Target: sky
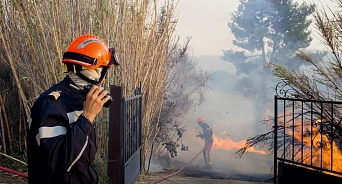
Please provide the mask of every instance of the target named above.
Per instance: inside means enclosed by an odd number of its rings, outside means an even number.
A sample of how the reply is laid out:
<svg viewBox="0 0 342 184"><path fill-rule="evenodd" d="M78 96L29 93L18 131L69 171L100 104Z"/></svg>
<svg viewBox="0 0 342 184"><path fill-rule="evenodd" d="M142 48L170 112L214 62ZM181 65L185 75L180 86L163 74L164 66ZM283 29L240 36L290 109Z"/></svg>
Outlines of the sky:
<svg viewBox="0 0 342 184"><path fill-rule="evenodd" d="M176 11L178 19L176 30L176 34L185 40L186 37L191 37L190 47L191 45L190 54L194 56L222 55L222 50L234 49L234 50L238 49L232 42L234 38L233 34L229 31L228 22L231 22L230 14L237 10L239 4L239 0L179 0ZM302 0L294 0L300 3L304 2L309 3L314 3L319 5L319 7L326 6L332 8L337 5L331 0L312 0L308 1ZM315 28L311 27L314 39L310 47L312 49L321 47Z"/></svg>

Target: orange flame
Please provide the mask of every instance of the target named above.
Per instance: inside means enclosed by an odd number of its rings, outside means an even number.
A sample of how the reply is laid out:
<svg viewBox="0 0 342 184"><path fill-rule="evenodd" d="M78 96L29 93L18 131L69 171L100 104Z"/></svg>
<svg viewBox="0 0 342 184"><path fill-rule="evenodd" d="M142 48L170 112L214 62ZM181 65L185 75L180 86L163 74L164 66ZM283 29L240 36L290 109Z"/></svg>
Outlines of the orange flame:
<svg viewBox="0 0 342 184"><path fill-rule="evenodd" d="M301 125L301 122L295 121L295 128L294 131L288 128L287 131L289 135L293 135L295 139L299 141L299 142L303 142L303 163L307 164L311 164L314 166L320 167L322 162L322 167L326 169L331 169L334 171L342 172L342 154L335 142L331 142L325 134L321 135L319 131L319 125L311 129L311 125L303 125L304 135L302 131L300 126L296 126L297 125ZM301 149L301 146L297 147L298 148L291 147L291 151L293 148L295 153L300 153ZM296 160L301 161L302 157L301 154L296 154L295 157ZM320 123L320 119L315 122Z"/></svg>
<svg viewBox="0 0 342 184"><path fill-rule="evenodd" d="M220 149L231 150L235 149L237 150L241 148L245 145L246 141L247 140L238 141L240 142L235 142L228 137L225 138L225 139L217 137L216 135L213 135L214 140L213 144L213 148ZM252 152L262 154L268 154L265 151L261 150L257 150L253 147L252 147L246 152Z"/></svg>

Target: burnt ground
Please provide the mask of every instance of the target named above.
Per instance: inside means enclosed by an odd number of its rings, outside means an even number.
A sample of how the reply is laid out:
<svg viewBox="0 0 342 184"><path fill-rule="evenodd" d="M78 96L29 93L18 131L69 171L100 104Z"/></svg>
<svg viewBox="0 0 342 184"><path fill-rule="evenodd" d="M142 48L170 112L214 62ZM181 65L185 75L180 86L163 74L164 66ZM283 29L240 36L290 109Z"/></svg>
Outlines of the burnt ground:
<svg viewBox="0 0 342 184"><path fill-rule="evenodd" d="M189 165L176 175L169 178L161 183L187 183L202 184L215 183L219 184L223 183L238 184L267 184L272 183L272 176L269 174L253 174L249 173L247 174L239 172L232 170L224 170L224 168L216 168L210 169L203 167L203 164L193 164ZM183 167L186 163L179 161L174 160L165 169L143 175L140 178L135 184L150 184L164 177L177 172L179 168ZM4 171L0 171L0 184L27 184L27 179ZM259 169L256 166L255 169Z"/></svg>
<svg viewBox="0 0 342 184"><path fill-rule="evenodd" d="M246 173L237 171L233 169L222 168L217 168L214 161L213 166L213 168L208 168L203 166L203 164L191 164L184 168L178 175L186 177L203 178L215 179L230 180L248 181L253 182L273 182L273 175L270 175L270 173L265 174L251 173ZM177 171L185 165L186 165L186 163L178 160L173 160L169 167L165 167L164 171L173 173ZM257 169L257 167L254 168Z"/></svg>
<svg viewBox="0 0 342 184"><path fill-rule="evenodd" d="M253 176L249 175L236 174L232 176L233 175L228 175L220 173L211 172L210 170L206 171L201 170L199 171L198 169L189 167L184 169L183 171L176 175L171 177L160 183L192 183L197 184L206 183L204 184L211 183L215 183L219 184L223 183L236 184L264 184L273 183L266 178L270 178L268 176L258 175ZM149 184L164 177L176 172L177 170L167 169L160 172L154 173L150 173L141 177L135 184ZM27 179L4 171L0 171L0 184L27 184Z"/></svg>
<svg viewBox="0 0 342 184"><path fill-rule="evenodd" d="M199 170L196 168L191 167L183 169L180 175L183 176L187 177L204 178L216 179L229 180L249 181L252 182L273 182L272 178L268 175L258 174L249 175L238 173L228 173L230 174L224 173L220 173L214 172L209 169L205 169Z"/></svg>
<svg viewBox="0 0 342 184"><path fill-rule="evenodd" d="M177 172L176 170L165 169L165 170L159 172L153 173L149 173L145 175L141 175L139 179L134 183L139 184L155 184L158 180L160 184L186 184L190 183L195 184L207 184L211 183L220 184L269 184L273 181L261 181L260 179L264 177L264 176L250 176L240 175L228 176L223 174L219 174L208 171L209 172L187 169L185 169L179 173L171 177L166 178L165 180L159 181L168 176Z"/></svg>
<svg viewBox="0 0 342 184"><path fill-rule="evenodd" d="M271 175L273 161L269 162L269 156L265 155L251 154L245 156L244 159L236 159L230 156L230 154L222 155L217 155L217 149L213 156L213 166L211 169L204 167L204 162L201 156L196 159L176 175L169 178L160 183L191 183L198 184L219 183L244 184L251 183L249 184L261 183L266 184L273 183L273 175ZM155 182L155 181L175 173L185 166L190 159L185 158L183 159L160 159L154 162L156 164L151 164L150 172L141 180L137 183L145 184ZM189 154L188 158L192 158L193 154Z"/></svg>

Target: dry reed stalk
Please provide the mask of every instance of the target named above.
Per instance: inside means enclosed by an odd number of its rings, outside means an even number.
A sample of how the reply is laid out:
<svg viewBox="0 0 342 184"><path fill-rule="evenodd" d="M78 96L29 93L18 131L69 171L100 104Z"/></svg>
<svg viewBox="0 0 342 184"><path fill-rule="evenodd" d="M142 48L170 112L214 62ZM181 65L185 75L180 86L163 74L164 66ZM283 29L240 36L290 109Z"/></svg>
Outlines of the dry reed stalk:
<svg viewBox="0 0 342 184"><path fill-rule="evenodd" d="M0 96L0 104L1 102L2 112L4 112L1 114L0 112L0 117L1 115L0 119L2 119L3 119L4 119L7 131L7 135L9 143L10 150L11 152L13 151L12 146L12 141L10 128L8 120L7 115L4 104L4 102L1 95ZM4 115L3 116L3 118L2 118L2 114ZM4 128L3 126L2 128Z"/></svg>
<svg viewBox="0 0 342 184"><path fill-rule="evenodd" d="M2 114L2 107L0 107L0 124L1 122L0 126L1 124L1 129L2 143L4 151L5 154L6 152L6 147L5 134L3 121Z"/></svg>
<svg viewBox="0 0 342 184"><path fill-rule="evenodd" d="M19 141L18 139L19 145L19 149L22 150L21 146L23 145L21 144L22 138L22 117L21 119L22 115L22 101L20 101L19 106L19 131L18 129L19 133Z"/></svg>
<svg viewBox="0 0 342 184"><path fill-rule="evenodd" d="M2 17L1 25L3 46L1 46L5 51L6 58L14 74L21 100L24 106L25 114L29 115L29 108L40 93L62 78L62 65L60 61L63 52L68 44L77 36L84 33L93 33L101 37L111 46L116 48L121 63L120 67L110 72L109 78L114 78L113 84L123 86L125 96L133 96L133 90L138 87L141 81L143 89L143 121L144 149L149 145L148 141L155 136L152 121L158 121L167 83L168 70L167 66L170 47L175 24L173 20L174 7L170 4L166 4L162 15L158 7L157 1L141 0L136 1L126 0L111 1L107 0L93 1L95 0L73 1L66 0L37 2L26 0L14 0L12 4L6 4L8 8L2 8L1 17L8 16L7 21ZM106 155L107 146L105 134L100 134L99 154ZM106 132L109 127L100 125L99 132ZM20 81L21 77L27 77L25 84ZM108 114L103 114L99 119L106 118ZM23 6L13 6L19 3ZM110 83L106 82L108 88Z"/></svg>
<svg viewBox="0 0 342 184"><path fill-rule="evenodd" d="M5 153L1 153L0 151L0 155L2 155L8 158L18 162L27 166L27 163L24 162L18 159L8 155Z"/></svg>
<svg viewBox="0 0 342 184"><path fill-rule="evenodd" d="M152 32L147 32L147 39L149 42L140 41L146 43L143 46L145 50L143 51L136 47L140 44L130 44L135 42L134 38L140 38L138 34L132 35L128 35L132 37L123 36L118 39L122 39L121 43L129 43L124 45L120 45L121 51L123 53L125 61L133 61L134 65L132 66L128 66L124 62L123 70L120 71L120 74L124 76L129 75L129 69L135 65L135 69L133 71L130 76L134 76L135 81L131 83L124 78L121 82L123 85L129 87L124 89L124 94L128 94L133 89L137 86L138 82L141 81L143 85L144 100L143 101L144 106L143 108L144 112L143 123L143 134L147 136L143 137L151 137L148 134L150 126L153 119L158 113L159 111L153 109L160 107L162 103L157 99L162 98L161 93L157 93L154 91L158 91L158 85L154 85L157 79L163 80L165 75L161 75L161 68L157 68L161 65L166 64L165 58L160 59L158 55L166 54L164 52L160 52L156 49L151 51L149 48L158 48L161 44L162 38L158 40L158 39L153 31L157 29L156 21L150 21L154 23L145 29ZM143 30L144 26L136 26L139 28L132 29L126 26L122 26L122 28L129 28L124 31L130 33L132 32L137 33L136 29ZM123 19L129 17L129 12L122 12ZM151 16L153 20L157 20L156 16ZM145 138L144 142L146 146L146 138ZM154 6L154 10L156 10L156 6ZM155 105L158 101L159 105ZM131 65L132 63L126 63ZM149 95L144 95L147 93Z"/></svg>

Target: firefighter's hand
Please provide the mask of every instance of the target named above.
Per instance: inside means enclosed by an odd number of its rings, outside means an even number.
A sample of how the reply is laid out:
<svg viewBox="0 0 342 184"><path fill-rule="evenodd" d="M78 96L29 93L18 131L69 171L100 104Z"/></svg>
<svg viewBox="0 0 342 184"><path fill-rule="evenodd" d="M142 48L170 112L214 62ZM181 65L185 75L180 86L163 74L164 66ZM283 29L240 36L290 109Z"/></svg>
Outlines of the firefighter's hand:
<svg viewBox="0 0 342 184"><path fill-rule="evenodd" d="M86 96L86 98L84 104L83 114L90 122L94 122L93 121L97 115L98 115L102 108L104 103L106 103L110 98L110 96L105 97L108 93L108 91L104 91L103 89L105 88L95 85L90 89L90 90Z"/></svg>

